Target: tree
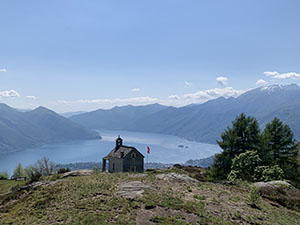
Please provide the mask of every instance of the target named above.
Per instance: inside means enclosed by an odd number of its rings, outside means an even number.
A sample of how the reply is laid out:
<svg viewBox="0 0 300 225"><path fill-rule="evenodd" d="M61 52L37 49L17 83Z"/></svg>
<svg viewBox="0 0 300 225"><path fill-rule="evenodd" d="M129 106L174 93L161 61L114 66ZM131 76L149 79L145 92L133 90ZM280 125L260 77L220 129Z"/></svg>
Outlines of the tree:
<svg viewBox="0 0 300 225"><path fill-rule="evenodd" d="M254 180L254 172L257 167L261 165L261 160L258 155L256 151L246 151L246 152L236 156L232 161L232 165L231 169L232 169L228 176L229 181L230 180L235 180L239 179L253 182Z"/></svg>
<svg viewBox="0 0 300 225"><path fill-rule="evenodd" d="M287 179L292 179L297 172L299 165L297 161L297 158L299 150L299 146L295 138L293 133L288 125L282 124L284 123L275 117L272 122L267 124L265 129L262 134L263 140L263 150L261 155L264 165L278 165L282 169L284 173L284 177Z"/></svg>
<svg viewBox="0 0 300 225"><path fill-rule="evenodd" d="M232 128L228 128L221 134L222 141L218 141L219 146L225 151L229 151L233 155L235 156L248 150L258 150L260 145L260 131L257 120L253 117L247 116L242 112L232 123Z"/></svg>
<svg viewBox="0 0 300 225"><path fill-rule="evenodd" d="M21 177L25 177L26 175L24 168L20 162L14 170L13 174L14 178Z"/></svg>
<svg viewBox="0 0 300 225"><path fill-rule="evenodd" d="M9 177L9 175L7 171L3 171L5 172L0 172L0 180L7 180Z"/></svg>
<svg viewBox="0 0 300 225"><path fill-rule="evenodd" d="M56 167L54 163L49 160L48 158L44 157L42 159L37 161L34 167L35 167L37 171L38 170L41 175L45 176L49 176L54 172Z"/></svg>
<svg viewBox="0 0 300 225"><path fill-rule="evenodd" d="M39 181L42 176L42 175L38 169L36 167L32 166L29 166L25 169L26 175L29 179L30 184L31 183L34 182Z"/></svg>
<svg viewBox="0 0 300 225"><path fill-rule="evenodd" d="M253 117L248 117L243 113L237 117L232 123L232 128L227 127L227 129L221 134L222 141L218 141L219 146L223 149L222 153L216 155L214 162L212 166L212 176L218 179L225 179L231 170L232 163L232 159L236 156L249 150L259 150L261 141L260 140L260 131L257 120Z"/></svg>
<svg viewBox="0 0 300 225"><path fill-rule="evenodd" d="M56 167L56 165L47 158L45 157L41 158L43 159L37 161L34 165L28 166L25 171L26 171L26 174L30 181L31 182L39 181L42 176L50 176L55 171Z"/></svg>

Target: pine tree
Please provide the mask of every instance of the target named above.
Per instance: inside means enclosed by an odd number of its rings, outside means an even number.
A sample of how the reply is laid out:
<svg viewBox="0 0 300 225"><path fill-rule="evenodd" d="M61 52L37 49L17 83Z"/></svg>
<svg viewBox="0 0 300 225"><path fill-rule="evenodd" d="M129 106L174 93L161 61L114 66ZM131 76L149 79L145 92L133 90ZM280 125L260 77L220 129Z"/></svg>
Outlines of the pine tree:
<svg viewBox="0 0 300 225"><path fill-rule="evenodd" d="M236 156L249 150L259 150L261 141L260 140L260 131L257 120L253 117L247 116L243 113L237 117L232 123L232 128L228 128L221 134L222 141L218 141L219 146L223 149L222 153L216 155L214 162L212 166L212 176L219 179L223 179L227 177L231 170L232 163L232 159Z"/></svg>
<svg viewBox="0 0 300 225"><path fill-rule="evenodd" d="M263 138L263 150L261 156L262 160L265 165L277 165L284 171L285 179L292 179L297 170L299 165L297 161L297 157L299 149L297 148L299 147L293 133L288 125L282 124L284 123L275 117L272 122L267 124L262 136Z"/></svg>

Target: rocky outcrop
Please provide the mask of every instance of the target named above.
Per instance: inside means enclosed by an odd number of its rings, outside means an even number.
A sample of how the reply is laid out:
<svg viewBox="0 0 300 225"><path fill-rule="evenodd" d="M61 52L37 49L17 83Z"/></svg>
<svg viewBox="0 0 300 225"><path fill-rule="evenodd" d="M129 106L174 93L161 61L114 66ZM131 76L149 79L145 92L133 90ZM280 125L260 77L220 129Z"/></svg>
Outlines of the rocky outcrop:
<svg viewBox="0 0 300 225"><path fill-rule="evenodd" d="M194 183L198 183L199 181L184 174L180 174L172 172L170 173L156 175L157 178L168 181L173 182L177 182Z"/></svg>
<svg viewBox="0 0 300 225"><path fill-rule="evenodd" d="M78 170L74 171L71 171L63 174L62 177L63 178L69 177L82 176L88 176L92 174L92 170Z"/></svg>
<svg viewBox="0 0 300 225"><path fill-rule="evenodd" d="M269 182L258 182L254 184L258 189L262 196L268 199L278 203L283 206L292 209L296 210L300 212L300 190L295 188L290 184L288 182L282 181L273 181Z"/></svg>
<svg viewBox="0 0 300 225"><path fill-rule="evenodd" d="M146 185L143 183L139 181L135 181L126 183L120 185L119 190L117 193L123 197L128 198L126 199L131 199L131 200L135 198L135 197L143 194L145 190L150 188L150 186Z"/></svg>
<svg viewBox="0 0 300 225"><path fill-rule="evenodd" d="M18 191L20 191L24 190L29 191L29 190L38 188L38 187L51 185L59 182L62 182L62 180L58 180L54 181L41 181L35 182L25 186L23 186L19 188L18 187Z"/></svg>

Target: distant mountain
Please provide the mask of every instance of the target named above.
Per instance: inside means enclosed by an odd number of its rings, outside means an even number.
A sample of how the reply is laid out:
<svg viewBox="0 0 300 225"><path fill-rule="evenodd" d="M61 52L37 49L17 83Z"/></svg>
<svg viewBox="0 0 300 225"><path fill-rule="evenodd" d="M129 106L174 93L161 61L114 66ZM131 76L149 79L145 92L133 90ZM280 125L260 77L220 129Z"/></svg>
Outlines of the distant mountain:
<svg viewBox="0 0 300 225"><path fill-rule="evenodd" d="M60 113L60 115L65 117L68 118L72 116L78 115L81 114L86 113L86 111L77 111L75 112L70 112Z"/></svg>
<svg viewBox="0 0 300 225"><path fill-rule="evenodd" d="M148 117L149 116L162 110L168 107L157 104L151 104L153 105L141 106L134 106L130 105L122 107L115 107L109 110L100 109L98 110L70 117L71 120L89 128L94 129L103 129L122 130L126 130L130 127L134 125L138 126L140 124L136 123L136 122Z"/></svg>
<svg viewBox="0 0 300 225"><path fill-rule="evenodd" d="M211 166L213 162L215 157L214 156L210 156L210 157L199 159L192 160L192 159L187 161L184 165L187 166L195 166L205 168L207 168Z"/></svg>
<svg viewBox="0 0 300 225"><path fill-rule="evenodd" d="M18 110L20 112L27 112L33 110L31 109L20 109L16 108L16 110Z"/></svg>
<svg viewBox="0 0 300 225"><path fill-rule="evenodd" d="M87 139L99 138L98 134L71 121L46 108L42 107L37 108L37 109L25 112L21 112L2 103L0 103L0 153L4 153L21 150L27 148L35 147L47 143L60 142L68 140Z"/></svg>
<svg viewBox="0 0 300 225"><path fill-rule="evenodd" d="M300 138L300 87L295 84L289 85L274 85L265 87L261 87L248 91L236 98L233 97L226 99L222 97L202 104L193 105L177 108L158 105L139 106L137 107L131 106L114 108L110 110L99 110L71 117L70 119L80 124L89 128L106 129L122 129L132 131L160 133L174 135L188 139L206 143L215 143L227 126L230 126L235 117L241 113L256 117L263 128L266 123L271 121L275 116L291 126L295 134L296 138Z"/></svg>

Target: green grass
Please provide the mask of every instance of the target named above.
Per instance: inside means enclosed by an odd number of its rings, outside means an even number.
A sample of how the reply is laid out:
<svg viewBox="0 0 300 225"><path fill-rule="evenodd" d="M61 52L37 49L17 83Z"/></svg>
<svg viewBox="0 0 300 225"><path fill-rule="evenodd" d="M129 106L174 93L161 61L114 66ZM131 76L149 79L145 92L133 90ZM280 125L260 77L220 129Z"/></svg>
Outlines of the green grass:
<svg viewBox="0 0 300 225"><path fill-rule="evenodd" d="M153 218L152 217L151 222L152 222L156 224L165 225L173 224L176 225L188 225L193 223L191 223L187 222L183 220L181 219L183 218L173 217L175 216L170 217L166 216L157 216Z"/></svg>
<svg viewBox="0 0 300 225"><path fill-rule="evenodd" d="M11 190L11 188L18 186L21 186L25 184L26 183L25 181L21 181L7 180L0 180L0 194L1 194L5 193Z"/></svg>
<svg viewBox="0 0 300 225"><path fill-rule="evenodd" d="M201 196L196 194L193 196L195 199L201 200L205 200L207 198L205 196Z"/></svg>
<svg viewBox="0 0 300 225"><path fill-rule="evenodd" d="M146 210L152 210L151 216L147 219L150 224L176 224L180 225L191 224L233 224L245 223L252 224L300 224L300 213L281 206L277 207L271 205L270 201L262 198L259 204L260 209L255 209L249 206L249 185L235 185L231 186L207 182L202 182L198 184L190 184L162 181L155 177L156 173L151 172L145 177L136 177L131 174L121 173L112 174L102 173L95 173L90 176L68 178L49 186L44 186L28 192L14 192L10 196L0 197L0 224L92 224L134 224L142 209L143 214L148 215ZM122 198L116 193L120 183L139 180L152 187L141 196L132 201ZM0 181L0 193L5 193L18 185L24 185L24 182L8 181ZM187 174L187 171L181 172Z"/></svg>

